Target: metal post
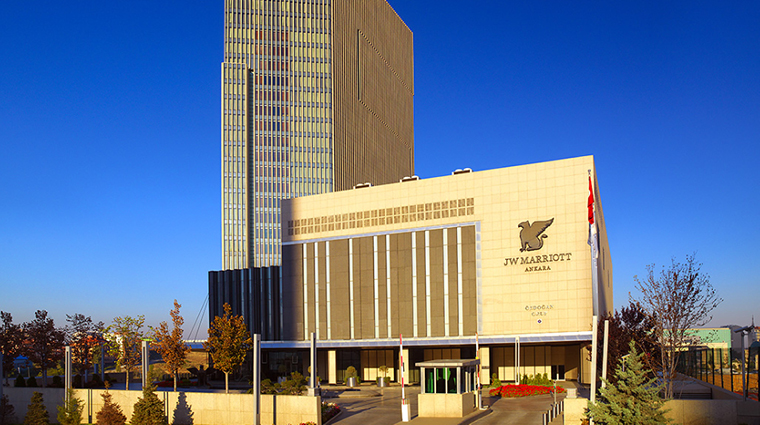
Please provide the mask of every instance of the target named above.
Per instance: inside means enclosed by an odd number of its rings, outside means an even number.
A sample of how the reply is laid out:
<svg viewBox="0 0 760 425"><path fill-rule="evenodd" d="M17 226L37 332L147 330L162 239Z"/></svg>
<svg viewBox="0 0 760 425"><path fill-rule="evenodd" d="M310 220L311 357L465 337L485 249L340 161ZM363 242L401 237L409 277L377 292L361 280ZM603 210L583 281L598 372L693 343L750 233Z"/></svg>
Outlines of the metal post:
<svg viewBox="0 0 760 425"><path fill-rule="evenodd" d="M104 359L106 352L104 343L101 343L100 346L100 375L101 381L105 382L104 371L104 367L105 361Z"/></svg>
<svg viewBox="0 0 760 425"><path fill-rule="evenodd" d="M515 369L515 378L516 384L520 385L520 339L518 335L515 339L515 349L516 351L515 356L516 360Z"/></svg>
<svg viewBox="0 0 760 425"><path fill-rule="evenodd" d="M742 331L741 338L741 348L742 370L741 369L742 377L742 385L744 401L746 402L748 397L748 391L746 383L746 373L745 362L746 358L745 351L745 337L746 333Z"/></svg>
<svg viewBox="0 0 760 425"><path fill-rule="evenodd" d="M143 339L142 344L142 388L146 388L146 386L150 384L148 381L149 359L149 354L148 341Z"/></svg>
<svg viewBox="0 0 760 425"><path fill-rule="evenodd" d="M253 392L254 398L253 402L254 404L254 425L260 425L260 382L261 374L260 370L261 362L261 334L253 334Z"/></svg>
<svg viewBox="0 0 760 425"><path fill-rule="evenodd" d="M482 404L481 385L481 381L480 377L481 369L480 355L479 346L479 336L476 331L476 359L478 360L477 369L477 381L476 390L477 404L478 410L483 410Z"/></svg>
<svg viewBox="0 0 760 425"><path fill-rule="evenodd" d="M606 385L605 381L607 378L607 374L608 352L609 326L609 320L605 320L604 327L604 336L603 355L602 376L603 380L601 385L603 389Z"/></svg>
<svg viewBox="0 0 760 425"><path fill-rule="evenodd" d="M591 392L590 397L590 402L595 405L596 393L596 376L598 341L597 333L598 323L598 319L595 314L592 319L592 353L590 377ZM591 425L593 425L593 418L590 418L589 423Z"/></svg>
<svg viewBox="0 0 760 425"><path fill-rule="evenodd" d="M71 346L65 346L65 400L68 401L69 399L69 391L72 387L72 367Z"/></svg>
<svg viewBox="0 0 760 425"><path fill-rule="evenodd" d="M310 335L310 368L311 370L309 382L308 395L312 396L316 396L316 389L317 383L316 379L317 373L317 361L316 338L316 333L312 332Z"/></svg>
<svg viewBox="0 0 760 425"><path fill-rule="evenodd" d="M404 378L405 368L403 352L403 341L402 334L399 335L400 343L400 352L399 350L400 358L401 384L401 400L402 422L409 422L410 418L410 412L409 405L405 397ZM421 393L424 394L425 392L425 371L422 367L421 386Z"/></svg>

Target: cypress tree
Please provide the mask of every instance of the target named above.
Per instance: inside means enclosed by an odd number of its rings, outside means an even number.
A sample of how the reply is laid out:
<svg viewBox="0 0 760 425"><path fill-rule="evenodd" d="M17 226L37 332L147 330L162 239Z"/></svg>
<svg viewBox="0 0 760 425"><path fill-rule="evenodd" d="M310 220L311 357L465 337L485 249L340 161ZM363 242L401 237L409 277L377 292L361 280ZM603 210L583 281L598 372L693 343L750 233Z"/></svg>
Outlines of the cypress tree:
<svg viewBox="0 0 760 425"><path fill-rule="evenodd" d="M158 399L155 393L155 387L148 385L143 388L143 397L139 398L137 402L134 406L134 412L130 422L131 425L168 425L168 421L164 415L164 405L162 401Z"/></svg>
<svg viewBox="0 0 760 425"><path fill-rule="evenodd" d="M595 405L589 402L587 415L593 419L595 423L609 425L647 425L664 424L671 422L663 415L668 411L663 409L664 401L659 395L664 385L658 384L656 378L647 378L652 372L643 366L642 359L643 355L636 350L634 342L630 341L629 356L622 358L615 371L616 382L612 383L604 379L606 387L599 390L600 395Z"/></svg>
<svg viewBox="0 0 760 425"><path fill-rule="evenodd" d="M24 425L49 425L49 415L43 403L43 397L41 393L35 391L31 399L31 403L28 405L28 409L24 421Z"/></svg>

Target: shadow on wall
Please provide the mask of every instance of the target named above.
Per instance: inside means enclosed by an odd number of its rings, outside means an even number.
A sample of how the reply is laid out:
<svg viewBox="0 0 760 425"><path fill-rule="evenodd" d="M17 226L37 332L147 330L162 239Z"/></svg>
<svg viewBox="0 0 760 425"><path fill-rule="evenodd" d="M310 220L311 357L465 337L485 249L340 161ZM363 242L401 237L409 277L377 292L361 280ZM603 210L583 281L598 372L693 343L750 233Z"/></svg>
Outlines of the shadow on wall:
<svg viewBox="0 0 760 425"><path fill-rule="evenodd" d="M193 416L193 412L190 406L187 402L187 397L185 392L180 392L179 395L177 404L173 413L173 424L178 425L194 425Z"/></svg>

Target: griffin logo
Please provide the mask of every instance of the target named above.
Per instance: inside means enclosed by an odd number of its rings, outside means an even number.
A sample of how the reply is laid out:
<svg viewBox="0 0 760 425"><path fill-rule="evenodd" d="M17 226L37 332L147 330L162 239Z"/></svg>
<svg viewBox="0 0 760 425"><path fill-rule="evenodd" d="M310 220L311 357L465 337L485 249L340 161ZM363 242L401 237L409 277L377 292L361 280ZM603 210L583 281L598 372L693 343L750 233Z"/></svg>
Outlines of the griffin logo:
<svg viewBox="0 0 760 425"><path fill-rule="evenodd" d="M554 219L553 217L552 219L544 221L534 221L532 225L527 221L522 222L517 226L521 228L520 233L521 246L520 250L521 252L530 251L535 251L541 249L543 246L543 239L549 237L543 233L553 223Z"/></svg>

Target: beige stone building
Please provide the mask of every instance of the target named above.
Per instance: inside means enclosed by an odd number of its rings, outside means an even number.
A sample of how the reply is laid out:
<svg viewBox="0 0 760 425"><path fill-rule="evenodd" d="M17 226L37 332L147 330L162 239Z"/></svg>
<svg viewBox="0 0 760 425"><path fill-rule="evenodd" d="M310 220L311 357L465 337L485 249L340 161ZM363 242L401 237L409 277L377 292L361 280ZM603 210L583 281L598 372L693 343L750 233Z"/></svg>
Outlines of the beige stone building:
<svg viewBox="0 0 760 425"><path fill-rule="evenodd" d="M399 337L403 334L406 365L425 360L475 357L476 333L479 340L485 383L494 372L501 380L514 381L516 372L522 375L546 374L563 379L588 381L590 365L585 347L591 342L592 315L612 310L612 266L593 158L589 156L485 171L463 172L443 177L407 181L286 200L282 204L283 269L268 270L253 282L254 316L260 318L265 350L272 370L285 359L296 363L295 351L307 349L309 334L315 332L320 343L319 376L331 382L342 381L346 366L354 365L365 380L377 378L379 366L388 366L391 379L399 379ZM591 184L593 188L593 204L599 249L595 268L592 262L588 203ZM407 367L407 383L420 377Z"/></svg>

